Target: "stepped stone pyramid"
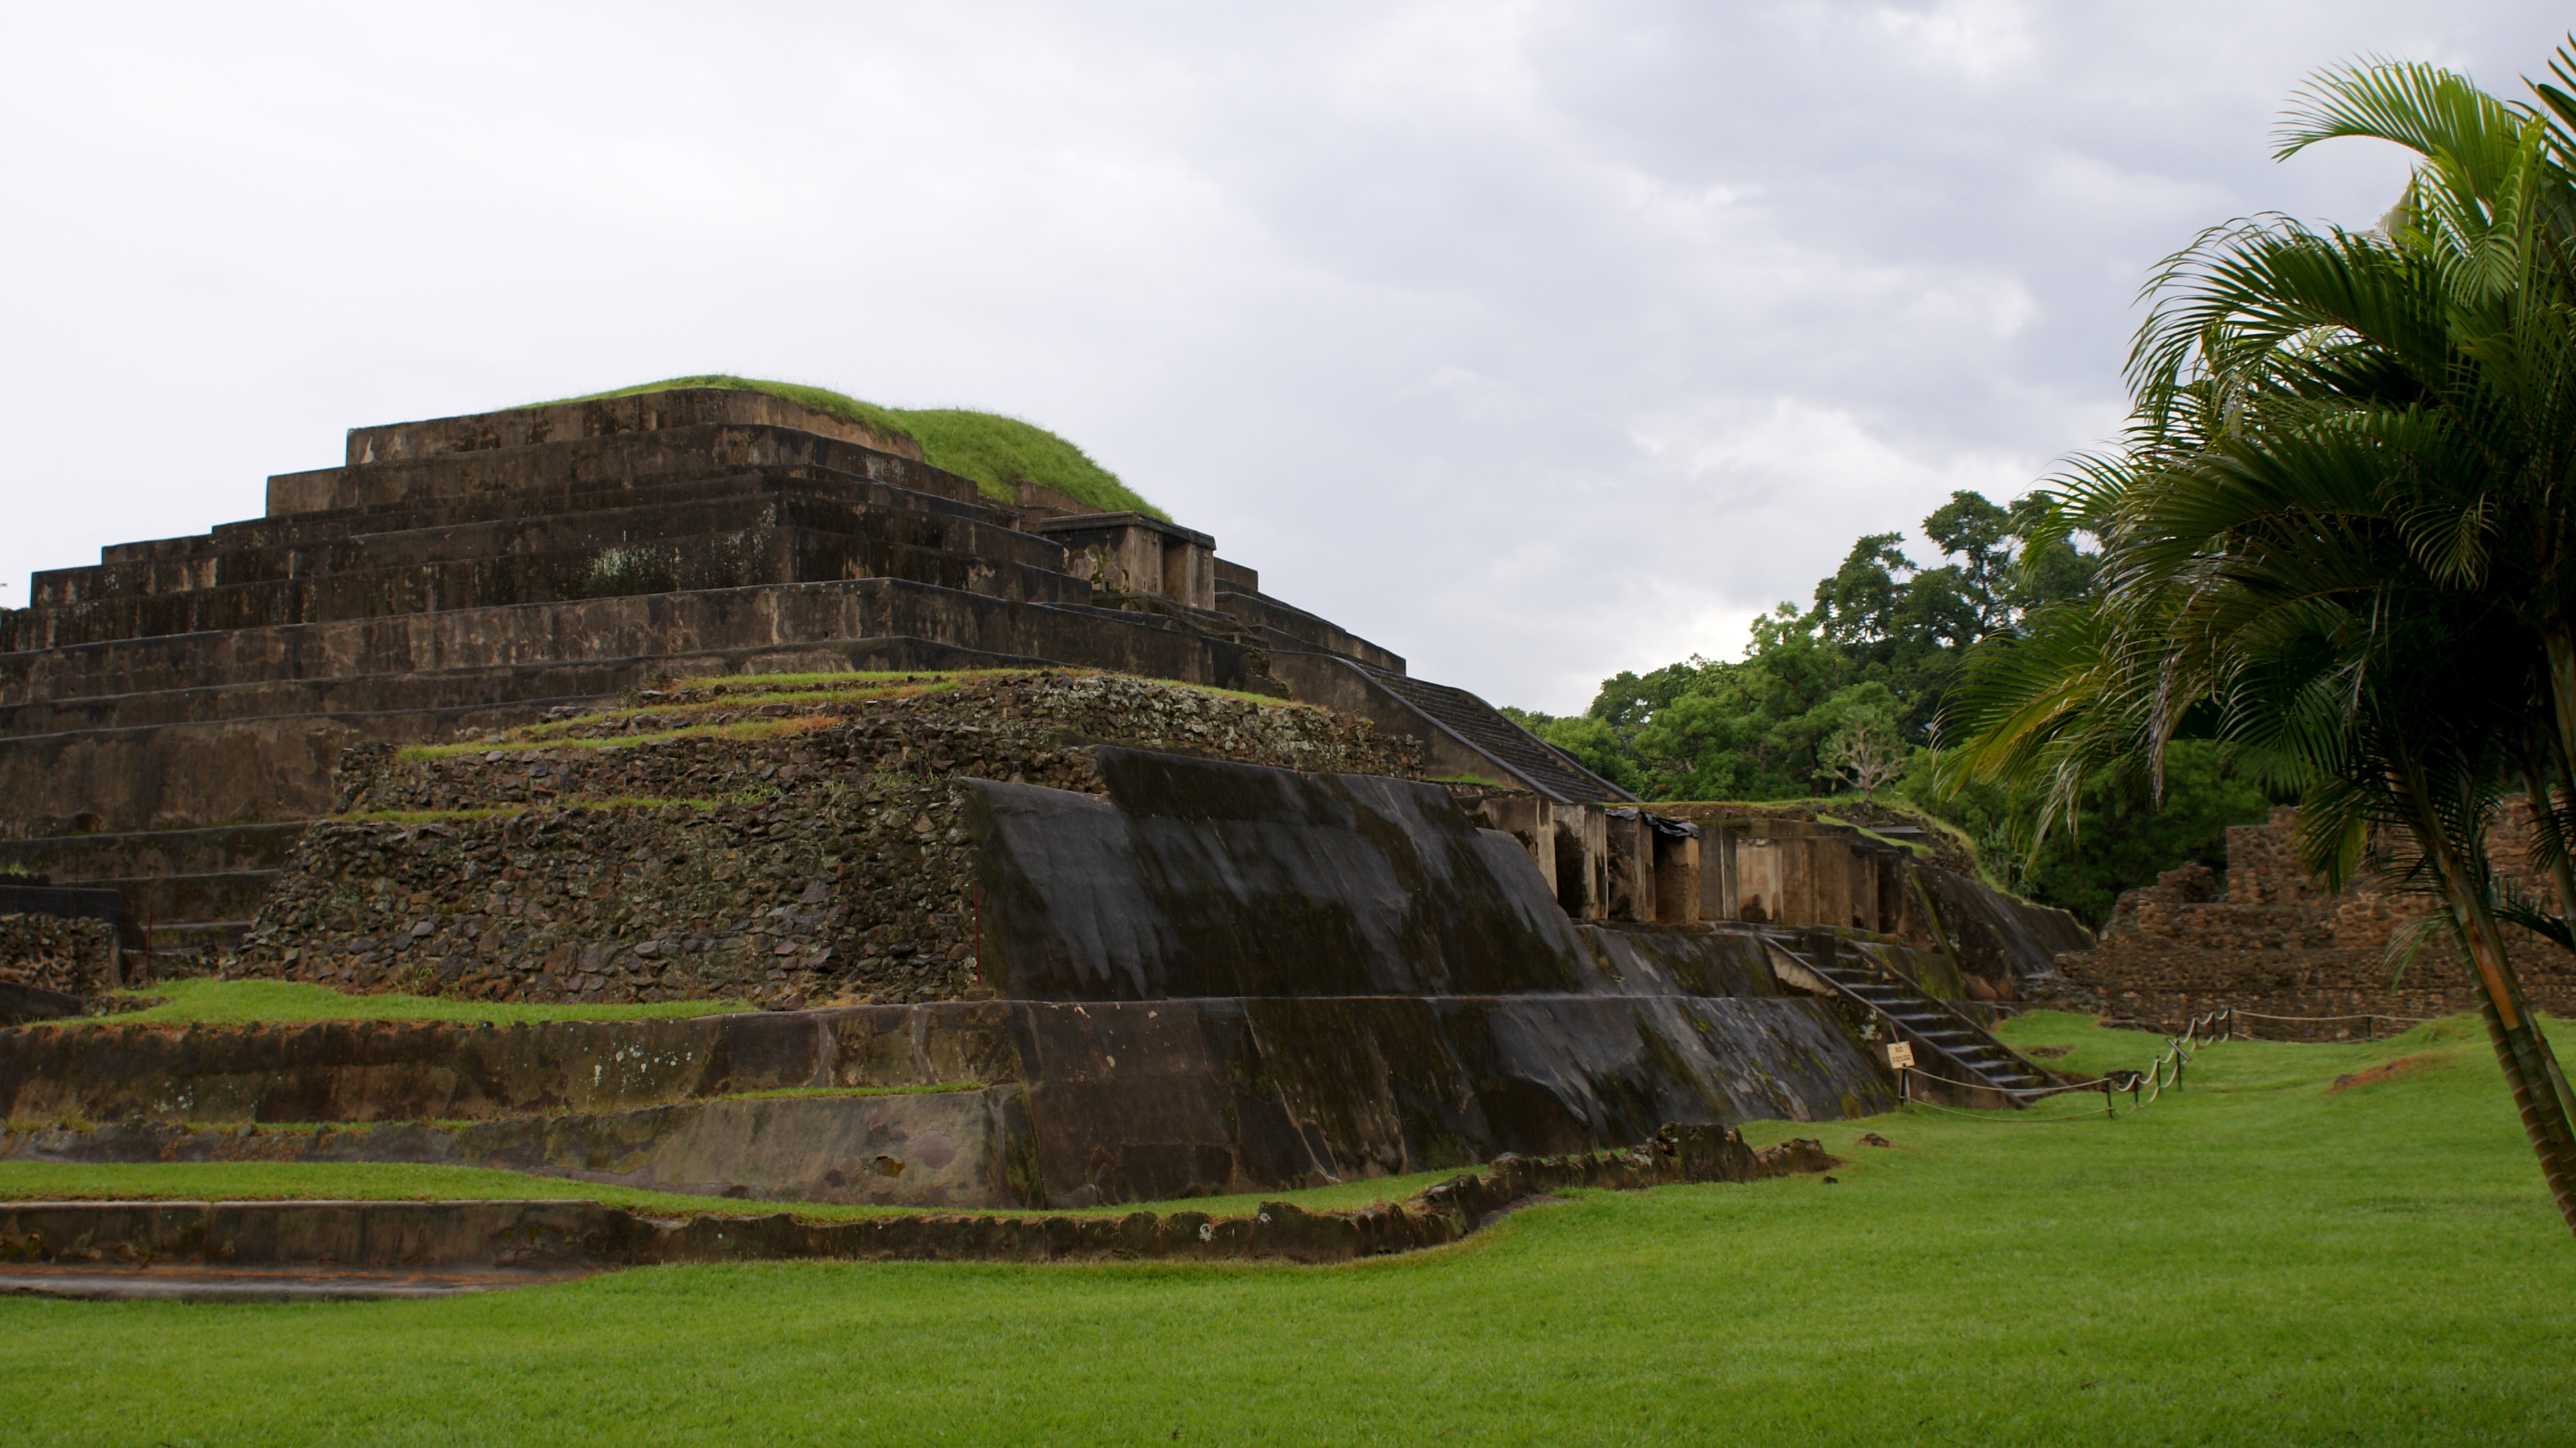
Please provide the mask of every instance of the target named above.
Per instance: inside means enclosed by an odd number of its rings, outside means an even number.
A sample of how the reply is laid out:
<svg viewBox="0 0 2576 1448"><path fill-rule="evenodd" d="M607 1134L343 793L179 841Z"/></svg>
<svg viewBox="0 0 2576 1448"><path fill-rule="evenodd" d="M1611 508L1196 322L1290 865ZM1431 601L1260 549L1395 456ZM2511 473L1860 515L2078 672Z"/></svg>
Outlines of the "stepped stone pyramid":
<svg viewBox="0 0 2576 1448"><path fill-rule="evenodd" d="M120 890L160 953L210 952L238 939L307 822L332 810L340 752L354 743L428 741L517 726L668 676L1063 664L1282 696L1323 704L1417 741L1428 774L1485 779L1560 806L1616 802L1626 796L1466 692L1411 679L1400 657L1259 591L1257 572L1217 557L1210 537L1140 513L1103 513L1031 484L998 501L971 480L926 464L915 442L753 390L695 388L351 430L340 465L269 478L267 515L196 536L111 545L97 564L36 574L27 608L0 612L0 866ZM1602 914L1608 854L1581 839L1577 836L1560 894Z"/></svg>
<svg viewBox="0 0 2576 1448"><path fill-rule="evenodd" d="M1697 806L1643 809L1467 692L1411 678L1402 658L1270 596L1203 533L1025 484L1005 498L926 462L913 442L755 390L685 388L353 431L340 466L270 479L268 516L193 537L110 547L97 566L39 574L31 606L0 619L0 864L123 892L166 974L216 950L227 973L499 1002L723 1001L762 1008L661 1020L153 1027L52 1022L0 1030L0 1160L399 1162L500 1167L713 1196L930 1206L1061 1206L1239 1192L1673 1140L1665 1128L1868 1114L1899 1099L1884 1043L1902 1038L1966 1101L2011 1105L2042 1079L1947 1001L2009 997L2074 927L1846 825Z"/></svg>

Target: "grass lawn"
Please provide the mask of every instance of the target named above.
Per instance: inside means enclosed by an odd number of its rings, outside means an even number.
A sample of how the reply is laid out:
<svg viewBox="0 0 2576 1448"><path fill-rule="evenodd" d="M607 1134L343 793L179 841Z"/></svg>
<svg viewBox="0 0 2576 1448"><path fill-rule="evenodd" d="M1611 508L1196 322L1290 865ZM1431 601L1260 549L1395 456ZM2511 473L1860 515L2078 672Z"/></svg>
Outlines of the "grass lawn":
<svg viewBox="0 0 2576 1448"><path fill-rule="evenodd" d="M1345 1267L789 1265L651 1269L553 1287L442 1301L218 1307L0 1300L0 1440L35 1443L1348 1443L2340 1444L2576 1442L2576 1243L2555 1218L2477 1028L2454 1020L2371 1045L2218 1044L2201 1055L2180 1092L2121 1120L1904 1113L1820 1127L1767 1124L1748 1136L1819 1135L1850 1163L1837 1177L1593 1194L1522 1212L1456 1249ZM2048 1015L2008 1026L2017 1043L2071 1045L2067 1067L2144 1066L2159 1042ZM2336 1091L2335 1079L2403 1059L2415 1064Z"/></svg>
<svg viewBox="0 0 2576 1448"><path fill-rule="evenodd" d="M792 1215L820 1222L909 1213L913 1208L819 1203L766 1202L682 1195L493 1169L389 1163L295 1163L291 1162L98 1164L0 1161L0 1200L361 1200L516 1199L591 1200L655 1215L707 1214ZM1352 1182L1297 1191L1199 1198L1152 1205L1156 1211L1193 1210L1217 1216L1249 1214L1265 1201L1288 1200L1315 1211L1354 1209L1401 1198L1455 1174L1444 1171ZM1135 1203L1062 1210L1068 1216L1121 1216L1139 1209ZM991 1215L1028 1216L1026 1209L991 1209Z"/></svg>
<svg viewBox="0 0 2576 1448"><path fill-rule="evenodd" d="M139 1025L286 1023L332 1020L413 1020L503 1024L555 1020L605 1020L712 1014L749 1008L739 1001L698 1000L627 1004L542 1004L496 1003L403 994L347 994L316 984L264 979L226 980L188 977L138 988L129 999L158 1000L160 1005L82 1019Z"/></svg>

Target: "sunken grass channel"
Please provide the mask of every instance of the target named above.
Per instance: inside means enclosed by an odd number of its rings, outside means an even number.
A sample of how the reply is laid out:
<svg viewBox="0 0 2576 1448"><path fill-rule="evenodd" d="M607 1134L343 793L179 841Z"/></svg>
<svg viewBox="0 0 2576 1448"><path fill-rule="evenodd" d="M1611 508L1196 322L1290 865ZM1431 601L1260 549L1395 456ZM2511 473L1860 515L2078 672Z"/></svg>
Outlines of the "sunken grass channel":
<svg viewBox="0 0 2576 1448"><path fill-rule="evenodd" d="M347 1020L488 1023L497 1025L562 1020L611 1020L702 1015L750 1009L745 1003L722 998L644 1003L554 1004L485 1002L397 993L369 994L344 993L322 985L273 979L220 980L201 977L165 981L106 998L108 1012L88 1018L118 1025L171 1026L309 1022Z"/></svg>
<svg viewBox="0 0 2576 1448"><path fill-rule="evenodd" d="M0 1424L28 1443L1580 1443L2162 1444L2563 1443L2575 1440L2576 1248L2554 1217L2475 1022L2455 1019L2371 1045L2216 1044L2194 1061L2183 1087L2136 1115L1983 1118L1914 1110L1859 1122L1754 1128L1758 1142L1811 1133L1850 1163L1836 1177L1588 1194L1522 1211L1454 1249L1339 1268L794 1264L648 1269L530 1290L439 1301L251 1306L0 1300ZM2069 1046L2068 1068L2144 1067L2162 1041L2049 1014L2007 1027L2017 1044ZM2336 1079L2408 1062L2337 1091Z"/></svg>

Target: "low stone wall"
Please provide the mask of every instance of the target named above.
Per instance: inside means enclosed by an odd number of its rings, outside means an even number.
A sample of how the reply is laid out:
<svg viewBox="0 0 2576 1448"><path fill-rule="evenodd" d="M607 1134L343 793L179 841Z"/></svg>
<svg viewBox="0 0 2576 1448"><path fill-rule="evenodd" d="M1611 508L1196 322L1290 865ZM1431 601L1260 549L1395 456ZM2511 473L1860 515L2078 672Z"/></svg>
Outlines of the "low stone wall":
<svg viewBox="0 0 2576 1448"><path fill-rule="evenodd" d="M1193 1211L1116 1216L892 1215L821 1224L787 1216L656 1219L586 1202L65 1202L0 1204L0 1264L125 1267L501 1269L538 1273L684 1262L775 1260L974 1260L1020 1262L1279 1259L1307 1263L1340 1262L1449 1244L1541 1195L1574 1187L1627 1190L1696 1182L1736 1182L1829 1169L1838 1163L1810 1139L1752 1151L1732 1127L1668 1127L1634 1150L1545 1158L1505 1157L1395 1202L1348 1212L1314 1212L1272 1201L1246 1216L1220 1217Z"/></svg>
<svg viewBox="0 0 2576 1448"><path fill-rule="evenodd" d="M0 915L0 982L86 997L117 985L118 946L113 924L106 920L30 914Z"/></svg>
<svg viewBox="0 0 2576 1448"><path fill-rule="evenodd" d="M2336 1039L2386 1034L2401 1022L2477 1010L2482 996L2455 945L2445 936L2432 936L2401 973L2388 959L2388 943L2438 907L2433 897L2392 894L2365 880L2330 895L2298 864L2295 846L2296 811L2284 808L2262 825L2234 826L2227 831L2228 869L2223 877L2201 865L2186 865L2121 896L2095 950L2060 956L2062 981L2079 1002L2155 1024L2172 1025L2222 1005L2266 1016L2327 1019L2267 1021L2248 1015L2244 1029L2265 1036ZM2559 1015L2576 1015L2576 957L2527 931L2507 927L2508 950L2532 1005ZM2493 857L2504 876L2554 909L2554 891L2527 873L2528 825L2514 804L2498 816Z"/></svg>
<svg viewBox="0 0 2576 1448"><path fill-rule="evenodd" d="M707 1194L785 1199L1058 1207L1262 1192L1423 1171L1494 1158L1627 1148L1668 1123L1845 1119L1892 1108L1896 1084L1825 1002L1805 999L1542 993L1499 997L1238 998L1102 1002L975 1001L504 1026L372 1021L189 1027L53 1023L0 1032L0 1155L29 1160L379 1160L503 1167ZM1664 968L1632 956L1641 976Z"/></svg>
<svg viewBox="0 0 2576 1448"><path fill-rule="evenodd" d="M1045 1200L1031 1183L1012 1181L1007 1125L1019 1093L1014 1087L939 1091L742 1097L697 1100L612 1112L449 1121L418 1120L275 1127L140 1120L99 1124L31 1124L0 1129L0 1161L73 1163L280 1162L315 1164L387 1162L506 1170L693 1196L923 1207L1005 1207Z"/></svg>
<svg viewBox="0 0 2576 1448"><path fill-rule="evenodd" d="M825 998L903 1002L961 998L975 988L973 860L957 814L957 780L974 777L1099 792L1091 749L1102 741L1290 768L1415 776L1412 748L1344 715L1123 677L1052 672L988 677L912 697L762 700L752 685L737 706L720 689L638 691L635 710L610 720L493 738L491 748L428 755L363 745L342 762L342 815L309 830L243 944L237 969L366 991L393 989L479 999L650 1001L728 996L791 1006ZM736 731L650 738L677 725Z"/></svg>

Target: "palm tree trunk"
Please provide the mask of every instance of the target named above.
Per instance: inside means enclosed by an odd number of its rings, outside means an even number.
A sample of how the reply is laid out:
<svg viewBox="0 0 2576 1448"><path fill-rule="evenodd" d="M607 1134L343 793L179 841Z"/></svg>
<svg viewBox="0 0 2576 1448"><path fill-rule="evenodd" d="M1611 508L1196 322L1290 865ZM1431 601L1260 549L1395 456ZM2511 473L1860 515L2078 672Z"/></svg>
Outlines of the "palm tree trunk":
<svg viewBox="0 0 2576 1448"><path fill-rule="evenodd" d="M2483 878L2442 826L2422 788L2421 776L2403 778L2399 791L2410 809L2410 826L2418 844L2437 864L2456 937L2467 954L2483 992L2482 1013L2518 1113L2564 1221L2576 1232L2576 1111L2571 1111L2565 1077L2524 1003L2488 901Z"/></svg>

